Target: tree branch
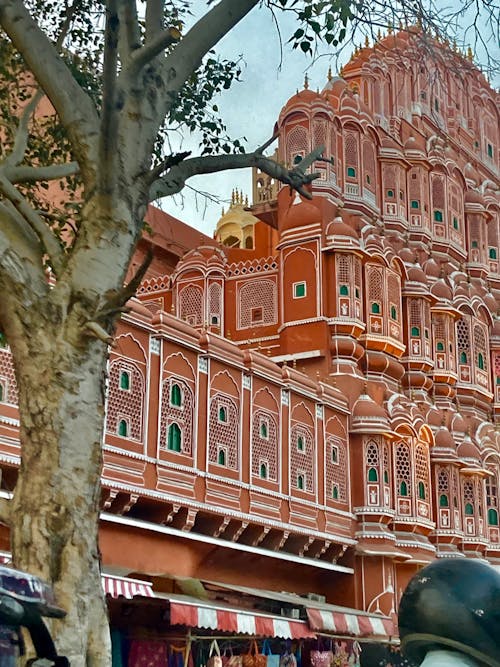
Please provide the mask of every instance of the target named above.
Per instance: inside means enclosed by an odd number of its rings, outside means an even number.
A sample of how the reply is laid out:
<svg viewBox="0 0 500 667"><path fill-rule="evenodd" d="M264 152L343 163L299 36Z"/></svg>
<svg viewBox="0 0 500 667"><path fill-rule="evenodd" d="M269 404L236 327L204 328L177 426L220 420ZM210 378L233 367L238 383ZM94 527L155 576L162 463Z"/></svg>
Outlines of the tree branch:
<svg viewBox="0 0 500 667"><path fill-rule="evenodd" d="M312 195L303 187L319 177L318 173L306 174L305 170L314 162L320 159L325 147L321 145L304 158L302 162L292 169L288 169L284 166L261 154L265 146L269 146L269 141L264 146L249 154L222 155L197 157L183 161L171 168L165 176L155 181L150 190L150 201L178 193L184 187L186 180L196 175L255 166L265 173L296 190L305 198L312 199Z"/></svg>
<svg viewBox="0 0 500 667"><path fill-rule="evenodd" d="M146 28L145 37L146 44L159 33L163 28L164 10L165 0L148 0L146 7L145 24Z"/></svg>
<svg viewBox="0 0 500 667"><path fill-rule="evenodd" d="M174 93L178 91L193 72L197 70L201 63L204 56L218 43L220 39L239 23L255 6L259 4L260 0L222 0L194 25L164 61L164 68L167 77L169 93ZM164 104L168 107L170 100L166 99Z"/></svg>
<svg viewBox="0 0 500 667"><path fill-rule="evenodd" d="M102 167L98 180L98 188L105 192L112 192L117 174L114 165L118 152L118 129L116 95L117 91L118 43L120 28L118 15L117 0L111 0L106 3L105 48L103 71L102 77L103 83L103 93L99 142L99 163Z"/></svg>
<svg viewBox="0 0 500 667"><path fill-rule="evenodd" d="M141 34L139 26L139 21L137 11L136 0L123 0L119 4L118 10L120 19L120 30L119 49L122 66L126 65L130 56L133 52L141 47Z"/></svg>
<svg viewBox="0 0 500 667"><path fill-rule="evenodd" d="M35 212L31 206L8 179L0 171L0 192L5 198L11 202L17 211L24 219L35 233L39 239L51 261L56 275L62 267L63 259L63 253L60 245L56 237L40 217Z"/></svg>
<svg viewBox="0 0 500 667"><path fill-rule="evenodd" d="M43 181L48 181L60 179L76 174L79 170L79 166L77 162L73 162L36 167L24 166L12 167L4 169L5 176L12 184L29 183L35 183Z"/></svg>
<svg viewBox="0 0 500 667"><path fill-rule="evenodd" d="M94 104L74 78L71 72L58 54L57 50L31 16L21 0L1 0L0 5L0 24L3 28L52 103L68 133L75 156L81 166L82 174L88 185L92 185L94 178L92 167L97 146L94 141L98 136L99 120Z"/></svg>
<svg viewBox="0 0 500 667"><path fill-rule="evenodd" d="M130 63L126 73L132 76L136 76L141 69L163 51L167 48L181 39L181 33L176 27L171 27L157 34L146 44L132 54L130 59Z"/></svg>
<svg viewBox="0 0 500 667"><path fill-rule="evenodd" d="M38 88L24 108L20 118L14 142L13 148L11 152L4 161L4 166L14 166L20 164L24 157L27 148L29 133L29 125L31 117L43 96L43 92Z"/></svg>

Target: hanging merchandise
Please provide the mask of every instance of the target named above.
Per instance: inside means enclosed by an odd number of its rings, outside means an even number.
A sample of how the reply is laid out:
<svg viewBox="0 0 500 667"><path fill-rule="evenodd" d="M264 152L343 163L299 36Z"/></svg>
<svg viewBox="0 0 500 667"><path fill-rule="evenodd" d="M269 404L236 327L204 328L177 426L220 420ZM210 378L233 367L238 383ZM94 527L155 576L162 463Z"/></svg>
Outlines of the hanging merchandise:
<svg viewBox="0 0 500 667"><path fill-rule="evenodd" d="M207 663L207 667L222 667L223 664L221 656L219 647L217 642L215 639L210 643L209 656Z"/></svg>
<svg viewBox="0 0 500 667"><path fill-rule="evenodd" d="M222 663L223 667L242 667L242 655L233 655L233 650L231 646L228 647L230 648L226 648L222 656Z"/></svg>
<svg viewBox="0 0 500 667"><path fill-rule="evenodd" d="M167 663L167 646L164 642L148 640L132 640L129 654L128 667L164 667Z"/></svg>
<svg viewBox="0 0 500 667"><path fill-rule="evenodd" d="M280 667L280 654L273 654L271 651L271 647L268 639L263 641L262 654L266 656L266 667Z"/></svg>
<svg viewBox="0 0 500 667"><path fill-rule="evenodd" d="M291 649L291 645L287 642L287 646L284 654L280 658L279 667L297 667L298 663L297 659Z"/></svg>
<svg viewBox="0 0 500 667"><path fill-rule="evenodd" d="M184 667L185 650L185 646L178 647L170 644L169 649L168 667Z"/></svg>
<svg viewBox="0 0 500 667"><path fill-rule="evenodd" d="M267 663L267 658L264 654L259 654L257 642L253 640L250 645L249 651L250 652L242 655L242 663L243 667L266 667Z"/></svg>
<svg viewBox="0 0 500 667"><path fill-rule="evenodd" d="M312 667L331 667L333 660L334 656L332 650L322 650L318 649L310 651L310 661Z"/></svg>
<svg viewBox="0 0 500 667"><path fill-rule="evenodd" d="M332 663L332 667L349 667L349 654L347 650L346 643L340 641L336 641L334 647L334 653Z"/></svg>
<svg viewBox="0 0 500 667"><path fill-rule="evenodd" d="M354 641L352 647L349 658L349 667L360 667L360 662L361 646L358 641Z"/></svg>

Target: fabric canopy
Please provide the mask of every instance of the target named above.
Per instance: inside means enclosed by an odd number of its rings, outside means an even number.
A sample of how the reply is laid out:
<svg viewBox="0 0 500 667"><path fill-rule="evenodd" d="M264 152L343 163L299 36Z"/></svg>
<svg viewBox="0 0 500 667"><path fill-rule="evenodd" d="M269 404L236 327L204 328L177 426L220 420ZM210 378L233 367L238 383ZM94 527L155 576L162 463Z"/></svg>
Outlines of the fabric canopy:
<svg viewBox="0 0 500 667"><path fill-rule="evenodd" d="M306 608L310 628L316 631L341 635L351 635L355 637L363 637L384 638L397 636L397 632L391 619L381 615L358 613L354 610L350 611L338 611L315 608Z"/></svg>
<svg viewBox="0 0 500 667"><path fill-rule="evenodd" d="M137 596L148 597L156 597L152 589L152 583L145 581L127 578L113 575L103 574L101 578L103 589L105 593L113 598L123 597L127 599L131 599Z"/></svg>
<svg viewBox="0 0 500 667"><path fill-rule="evenodd" d="M252 611L230 609L203 603L199 604L180 602L170 600L170 621L172 625L181 625L244 634L297 639L302 638L313 638L317 635L312 632L305 621L295 620L284 617L256 613Z"/></svg>

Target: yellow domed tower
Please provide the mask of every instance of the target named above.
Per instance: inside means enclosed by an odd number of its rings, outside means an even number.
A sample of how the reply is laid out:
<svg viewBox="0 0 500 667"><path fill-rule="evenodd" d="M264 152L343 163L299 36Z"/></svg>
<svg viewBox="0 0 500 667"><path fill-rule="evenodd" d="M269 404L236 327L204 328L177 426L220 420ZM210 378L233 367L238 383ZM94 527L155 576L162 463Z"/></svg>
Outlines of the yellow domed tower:
<svg viewBox="0 0 500 667"><path fill-rule="evenodd" d="M228 247L248 249L254 249L255 245L255 225L259 220L244 208L248 208L248 197L244 197L242 192L233 189L230 207L227 212L222 211L222 216L219 220L216 226L215 235L216 240Z"/></svg>

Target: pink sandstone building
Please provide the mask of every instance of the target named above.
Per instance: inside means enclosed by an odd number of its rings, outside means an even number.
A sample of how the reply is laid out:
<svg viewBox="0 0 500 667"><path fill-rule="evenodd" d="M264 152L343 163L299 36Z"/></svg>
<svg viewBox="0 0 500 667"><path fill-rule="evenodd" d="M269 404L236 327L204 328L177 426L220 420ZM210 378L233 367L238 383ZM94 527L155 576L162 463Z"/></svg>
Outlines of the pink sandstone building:
<svg viewBox="0 0 500 667"><path fill-rule="evenodd" d="M499 488L500 478L500 299L500 97L466 56L436 43L440 63L429 66L414 57L418 35L410 31L388 36L356 52L339 77L329 76L321 92L306 87L288 100L277 119L278 160L291 166L321 144L328 162L318 162L310 202L259 172L254 174L253 204L234 192L231 205L218 222L214 240L152 208L148 217L153 233L141 242L135 264L150 245L155 257L129 313L119 324L109 363L109 385L105 426L101 540L103 567L113 574L152 582L154 592L173 600L185 581L218 582L226 604L241 607L250 591L272 591L285 610L301 599L307 611L308 631L336 631L327 625L335 604L350 608L356 623L338 634L363 636L363 622L373 625L364 635L389 635L372 612L387 620L397 610L400 593L416 570L435 558L482 558L500 568ZM0 449L4 490L14 483L19 457L16 388L8 347L0 350ZM206 599L190 611L215 604Z"/></svg>

